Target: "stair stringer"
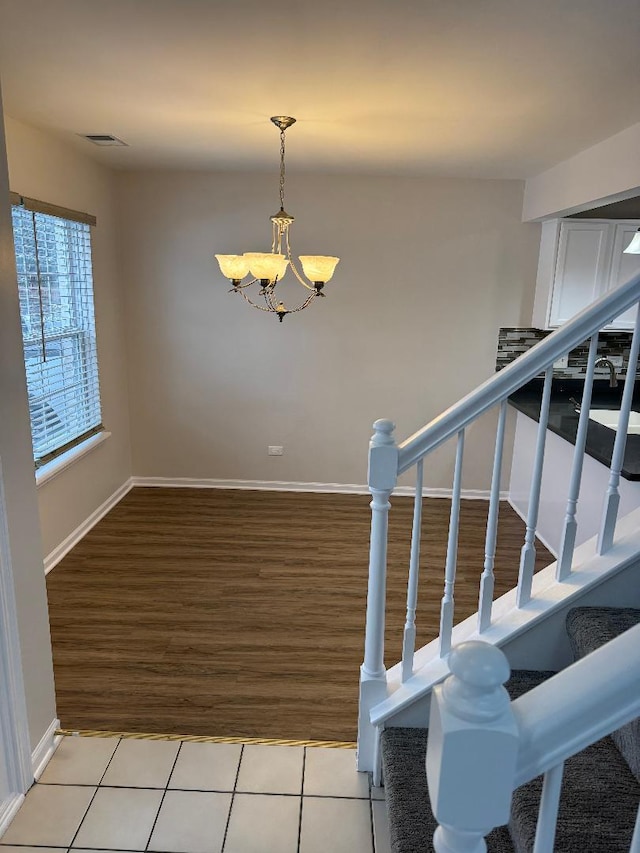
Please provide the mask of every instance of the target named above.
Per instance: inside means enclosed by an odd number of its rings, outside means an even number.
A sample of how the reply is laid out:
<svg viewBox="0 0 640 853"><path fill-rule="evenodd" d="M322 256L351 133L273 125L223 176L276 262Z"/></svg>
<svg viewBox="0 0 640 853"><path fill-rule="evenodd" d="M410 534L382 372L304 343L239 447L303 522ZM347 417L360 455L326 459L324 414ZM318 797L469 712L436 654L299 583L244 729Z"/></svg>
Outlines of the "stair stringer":
<svg viewBox="0 0 640 853"><path fill-rule="evenodd" d="M640 508L618 521L616 542L604 556L597 553L597 536L575 549L571 575L563 582L555 581L556 561L534 575L531 600L522 608L516 608L516 588L495 600L493 606L491 626L480 635L477 630L477 613L453 627L452 645L469 640L481 640L501 647L513 668L544 669L561 669L571 662L570 651L563 635L565 614L572 606L593 604L640 607L640 584L637 579L640 568ZM428 726L431 689L449 674L447 659L439 657L439 641L435 640L415 652L414 675L402 685L401 680L401 663L387 670L387 698L372 708L370 715L372 724L379 727L402 726Z"/></svg>

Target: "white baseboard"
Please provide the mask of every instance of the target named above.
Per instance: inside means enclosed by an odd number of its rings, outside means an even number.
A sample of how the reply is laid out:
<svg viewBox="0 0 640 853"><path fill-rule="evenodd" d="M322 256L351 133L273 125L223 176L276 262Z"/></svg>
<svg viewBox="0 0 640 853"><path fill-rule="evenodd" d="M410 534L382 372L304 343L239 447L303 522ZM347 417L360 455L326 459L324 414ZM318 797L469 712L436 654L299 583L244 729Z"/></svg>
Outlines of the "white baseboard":
<svg viewBox="0 0 640 853"><path fill-rule="evenodd" d="M368 495L369 491L367 485L351 484L307 482L185 478L139 477L135 476L130 478L53 550L44 559L45 574L49 573L94 526L134 487L195 488L302 492L317 493L356 494ZM488 500L491 493L487 490L463 489L461 495L464 500ZM423 497L450 498L453 490L442 488L423 488ZM393 491L396 496L414 496L416 490L411 486L399 486ZM508 491L500 492L500 500L507 500Z"/></svg>
<svg viewBox="0 0 640 853"><path fill-rule="evenodd" d="M0 840L20 808L25 799L25 794L17 794L12 796L0 804Z"/></svg>
<svg viewBox="0 0 640 853"><path fill-rule="evenodd" d="M130 491L134 480L130 478L120 487L99 507L52 551L44 559L45 574L49 573L83 537Z"/></svg>
<svg viewBox="0 0 640 853"><path fill-rule="evenodd" d="M556 549L549 544L544 537L540 535L538 531L536 531L536 537L554 557L557 561L558 556ZM511 507L516 513L523 521L526 526L527 520L525 514L519 509L517 505L513 503L511 499L507 497L508 502Z"/></svg>
<svg viewBox="0 0 640 853"><path fill-rule="evenodd" d="M368 494L368 488L363 485L349 484L282 481L244 480L226 479L139 477L133 476L133 487L193 488L214 489L254 490L352 494Z"/></svg>
<svg viewBox="0 0 640 853"><path fill-rule="evenodd" d="M349 494L370 494L367 485L351 484L306 482L216 479L144 477L134 476L131 484L136 487L197 488L254 490ZM423 488L423 497L451 498L452 489L436 488ZM477 499L488 500L490 495L489 490L478 490L462 489L463 499ZM411 486L399 486L394 491L394 495L403 496L413 496L416 490ZM508 491L500 492L500 500L507 499Z"/></svg>
<svg viewBox="0 0 640 853"><path fill-rule="evenodd" d="M38 780L55 751L62 740L62 736L56 736L55 733L60 727L60 720L54 719L49 726L32 754L32 764L34 779Z"/></svg>

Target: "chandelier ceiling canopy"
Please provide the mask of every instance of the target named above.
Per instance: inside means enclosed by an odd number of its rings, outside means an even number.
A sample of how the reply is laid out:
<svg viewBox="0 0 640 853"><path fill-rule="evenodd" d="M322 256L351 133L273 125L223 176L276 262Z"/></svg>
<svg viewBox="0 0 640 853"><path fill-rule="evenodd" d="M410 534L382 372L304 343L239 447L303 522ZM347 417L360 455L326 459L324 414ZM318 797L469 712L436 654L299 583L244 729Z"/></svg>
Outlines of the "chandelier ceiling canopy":
<svg viewBox="0 0 640 853"><path fill-rule="evenodd" d="M291 253L289 233L294 217L285 211L285 132L297 119L287 116L275 116L270 119L280 129L280 210L271 217L272 227L272 240L271 253L247 252L241 255L216 255L222 274L232 282L231 292L240 293L248 304L260 310L276 314L281 322L287 314L299 312L308 306L318 296L324 297L323 287L332 277L339 258L331 256L305 255L299 257L304 276L300 273ZM276 286L285 275L289 266L297 282L310 292L301 304L293 308L288 308L275 292ZM261 305L253 301L244 290L254 284L259 284L258 295L262 296L265 304ZM251 280L243 284L246 275L251 275Z"/></svg>

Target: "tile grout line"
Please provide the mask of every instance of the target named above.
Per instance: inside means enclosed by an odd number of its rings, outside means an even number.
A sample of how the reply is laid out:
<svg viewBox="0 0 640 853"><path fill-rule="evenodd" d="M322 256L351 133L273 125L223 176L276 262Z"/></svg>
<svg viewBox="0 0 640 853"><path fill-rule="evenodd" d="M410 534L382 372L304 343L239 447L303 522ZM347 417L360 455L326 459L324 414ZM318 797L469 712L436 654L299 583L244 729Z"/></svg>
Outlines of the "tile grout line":
<svg viewBox="0 0 640 853"><path fill-rule="evenodd" d="M96 784L94 795L92 796L88 806L84 813L82 818L68 846L68 850L71 850L76 839L91 807L100 789L100 785L106 774L123 740L119 740L108 762L102 775L101 775L97 785Z"/></svg>
<svg viewBox="0 0 640 853"><path fill-rule="evenodd" d="M146 844L144 850L147 851L161 811L168 789L169 784L182 749L182 743L180 743L166 783L154 821Z"/></svg>
<svg viewBox="0 0 640 853"><path fill-rule="evenodd" d="M133 785L100 785L100 789L107 790L158 791L164 791L166 786L157 786L153 787ZM312 799L331 799L365 801L369 799L369 795L364 796L337 794L304 794L305 797ZM233 793L226 788L184 788L170 788L169 792L198 793ZM299 797L300 794L288 792L248 791L238 791L239 794L251 796L284 797ZM42 787L52 788L59 787L78 787L82 788L95 787L95 785L89 784L63 783L37 783ZM15 845L4 845L0 840L0 846L17 846ZM36 845L18 845L31 847ZM43 845L51 847L53 845ZM59 848L64 849L64 846Z"/></svg>
<svg viewBox="0 0 640 853"><path fill-rule="evenodd" d="M369 776L369 810L370 816L371 838L372 849L373 853L377 853L375 833L374 818L373 809L372 786L372 776Z"/></svg>
<svg viewBox="0 0 640 853"><path fill-rule="evenodd" d="M140 789L136 786L111 786L102 784L122 744L122 739L119 739L97 784L96 789L81 819L77 829L70 843L56 848L56 853L73 853L72 849L100 788L122 790L145 790L162 791L162 795L146 845L130 853L147 853L167 793L178 762L181 756L182 742L177 751L164 787ZM372 792L372 778L368 775L368 793L364 796L341 796L333 794L321 795L308 795L313 799L324 799L354 801L361 801L369 800L369 815L370 821L372 853L376 853L376 845L374 815L374 802ZM240 792L237 787L244 754L244 746L242 744L238 761L220 853L224 851L227 841L232 811L236 793L259 794L264 795L265 792ZM297 853L300 851L303 813L305 793L307 747L303 747L301 775L301 789L299 794L289 794L275 793L271 796L300 796L301 799L298 818ZM105 853L109 848L89 847L88 850ZM25 852L31 847L51 847L51 845L18 845L25 848ZM206 789L184 789L185 792L211 792ZM50 783L50 787L70 787L59 783ZM4 845L0 839L0 853ZM91 784L78 787L93 787ZM38 783L46 787L46 783Z"/></svg>
<svg viewBox="0 0 640 853"><path fill-rule="evenodd" d="M245 745L242 744L234 783L228 812L222 844L221 846L220 853L224 853L224 849L226 845L227 838L235 795L242 761L243 758Z"/></svg>
<svg viewBox="0 0 640 853"><path fill-rule="evenodd" d="M373 787L373 774L368 772L367 774L368 778L369 796L370 819L371 825L372 849L373 853L378 853L376 842L375 827L374 810Z"/></svg>
<svg viewBox="0 0 640 853"><path fill-rule="evenodd" d="M22 842L18 842L11 844L6 844L0 840L0 851L2 847L22 847L26 849L44 849L67 850L68 846L67 844L63 845L56 845L34 844L27 844Z"/></svg>
<svg viewBox="0 0 640 853"><path fill-rule="evenodd" d="M165 787L165 792L168 791L174 771L181 753L183 742L180 743L180 744L168 778Z"/></svg>
<svg viewBox="0 0 640 853"><path fill-rule="evenodd" d="M80 848L68 848L68 849L68 853L77 853L77 851L82 850L92 851L92 853L143 853L145 852L138 849L124 847L115 849L103 847L84 847ZM63 851L67 849L66 847L51 847L44 845L17 845L25 848L25 850L38 849L51 849ZM162 850L158 851L153 851L153 853L176 853L176 851L168 850Z"/></svg>
<svg viewBox="0 0 640 853"><path fill-rule="evenodd" d="M302 781L299 816L298 832L297 849L297 853L299 853L301 840L302 818L304 799L304 789L306 765L306 746L303 750Z"/></svg>

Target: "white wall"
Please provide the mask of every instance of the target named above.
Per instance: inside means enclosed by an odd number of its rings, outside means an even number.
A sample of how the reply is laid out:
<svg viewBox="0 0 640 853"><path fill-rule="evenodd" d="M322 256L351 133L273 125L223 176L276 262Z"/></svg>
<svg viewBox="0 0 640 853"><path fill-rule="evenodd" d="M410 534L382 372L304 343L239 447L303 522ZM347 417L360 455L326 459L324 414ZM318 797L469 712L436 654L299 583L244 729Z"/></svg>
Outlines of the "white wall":
<svg viewBox="0 0 640 853"><path fill-rule="evenodd" d="M36 747L56 716L50 639L44 574L43 570L28 410L9 200L3 129L0 120L0 398L2 402L0 421L0 480L3 486L8 535L2 553L9 556L14 584L29 729L32 751Z"/></svg>
<svg viewBox="0 0 640 853"><path fill-rule="evenodd" d="M522 182L291 174L288 179L286 208L297 217L291 232L294 252L336 254L342 259L323 299L283 322L248 307L221 276L212 254L270 249L270 215L277 207L277 175L260 173L147 173L118 174L123 272L127 296L128 350L134 474L146 476L366 483L366 448L375 417L396 419L399 439L407 436L494 372L498 327L526 323L531 315L540 233L539 226L521 223L523 188ZM488 489L494 434L491 417L468 430L464 488ZM438 453L425 470L426 486L450 488L450 448ZM287 304L305 295L288 274L282 285ZM267 457L269 444L284 444L284 457Z"/></svg>
<svg viewBox="0 0 640 853"><path fill-rule="evenodd" d="M122 291L118 261L117 236L112 173L49 133L6 118L10 189L23 195L96 215L98 224L92 231L96 323L103 419L105 426L112 434L108 440L38 489L44 557L48 554L131 476L127 382Z"/></svg>
<svg viewBox="0 0 640 853"><path fill-rule="evenodd" d="M601 205L640 195L640 122L617 134L581 152L526 181L522 220L528 221L565 215L582 211Z"/></svg>

